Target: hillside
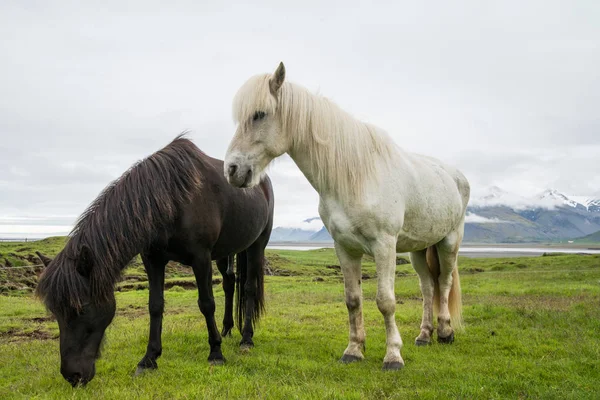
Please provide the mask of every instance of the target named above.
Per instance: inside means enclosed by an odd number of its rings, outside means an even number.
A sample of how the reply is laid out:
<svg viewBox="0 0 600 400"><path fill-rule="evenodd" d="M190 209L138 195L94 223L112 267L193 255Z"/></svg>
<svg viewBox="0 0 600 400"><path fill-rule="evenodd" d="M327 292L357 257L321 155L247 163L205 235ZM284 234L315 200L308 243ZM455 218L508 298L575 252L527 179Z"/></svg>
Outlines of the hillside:
<svg viewBox="0 0 600 400"><path fill-rule="evenodd" d="M549 189L533 197L525 197L506 192L497 187L492 187L486 195L472 200L468 209L464 241L475 243L503 243L559 241L578 238L600 230L600 200L594 197L576 196L568 196L556 190Z"/></svg>
<svg viewBox="0 0 600 400"><path fill-rule="evenodd" d="M600 213L592 213L575 208L563 207L557 207L553 209L534 209L516 210L506 206L495 206L493 207L469 207L469 215L483 217L489 220L488 222L471 222L465 225L465 241L477 243L497 243L555 241L578 238L600 230Z"/></svg>
<svg viewBox="0 0 600 400"><path fill-rule="evenodd" d="M574 241L577 243L600 243L600 230L596 232L577 239Z"/></svg>
<svg viewBox="0 0 600 400"><path fill-rule="evenodd" d="M271 233L270 241L275 242L299 242L310 241L311 236L315 234L314 231L297 228L278 227L273 229Z"/></svg>

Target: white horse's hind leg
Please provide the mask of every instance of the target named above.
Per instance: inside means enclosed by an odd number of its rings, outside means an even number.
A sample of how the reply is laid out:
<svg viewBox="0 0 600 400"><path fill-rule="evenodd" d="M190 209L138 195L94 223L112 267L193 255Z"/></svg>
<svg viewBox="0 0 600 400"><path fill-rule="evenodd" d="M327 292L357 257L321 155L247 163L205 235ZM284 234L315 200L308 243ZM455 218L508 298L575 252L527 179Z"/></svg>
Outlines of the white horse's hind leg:
<svg viewBox="0 0 600 400"><path fill-rule="evenodd" d="M435 288L434 283L434 278L427 263L426 256L426 250L409 253L412 265L419 277L421 290L423 298L423 311L422 322L420 327L421 331L415 342L416 346L421 346L431 344L431 337L433 333L433 308L434 292Z"/></svg>
<svg viewBox="0 0 600 400"><path fill-rule="evenodd" d="M394 286L395 281L396 257L396 243L395 238L389 238L389 240L381 240L372 247L373 254L376 263L377 279L378 286L376 299L378 308L384 317L387 338L386 343L386 354L384 358L383 370L398 370L405 365L400 353L402 342L395 320L395 310L396 306Z"/></svg>
<svg viewBox="0 0 600 400"><path fill-rule="evenodd" d="M352 255L336 243L335 250L341 265L341 269L344 276L346 305L347 305L349 317L349 343L340 361L346 363L362 360L364 357L362 353L364 349L365 339L365 334L362 309L361 270L361 263L362 255Z"/></svg>
<svg viewBox="0 0 600 400"><path fill-rule="evenodd" d="M439 302L438 325L437 330L438 338L438 342L443 343L452 343L454 340L454 331L450 322L451 317L449 309L449 296L453 281L453 271L457 266L458 253L462 237L462 229L451 233L436 245L440 267L440 274L438 279L439 285L439 293L440 297Z"/></svg>

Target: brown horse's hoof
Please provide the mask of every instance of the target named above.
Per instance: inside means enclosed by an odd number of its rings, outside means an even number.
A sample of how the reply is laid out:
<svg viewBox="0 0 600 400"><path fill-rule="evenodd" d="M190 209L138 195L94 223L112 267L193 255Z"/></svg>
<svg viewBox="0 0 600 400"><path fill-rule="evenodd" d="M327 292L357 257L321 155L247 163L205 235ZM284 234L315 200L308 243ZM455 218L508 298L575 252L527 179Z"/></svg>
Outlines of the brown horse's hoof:
<svg viewBox="0 0 600 400"><path fill-rule="evenodd" d="M243 353L249 353L254 346L254 344L252 343L241 343L240 346L240 351Z"/></svg>
<svg viewBox="0 0 600 400"><path fill-rule="evenodd" d="M254 342L253 342L252 338L244 338L244 336L240 342L240 350L243 352L249 352L254 346Z"/></svg>
<svg viewBox="0 0 600 400"><path fill-rule="evenodd" d="M144 358L138 363L135 373L134 371L134 376L138 376L143 374L143 373L147 371L156 370L158 367L158 363L157 365L156 359L151 359L144 356Z"/></svg>
<svg viewBox="0 0 600 400"><path fill-rule="evenodd" d="M452 344L454 341L454 332L453 332L447 337L445 337L445 338L438 335L438 343L443 344Z"/></svg>
<svg viewBox="0 0 600 400"><path fill-rule="evenodd" d="M134 377L140 376L148 371L156 370L157 368L158 367L150 368L145 368L141 366L138 365L135 372L134 373Z"/></svg>
<svg viewBox="0 0 600 400"><path fill-rule="evenodd" d="M395 361L391 362L384 362L383 365L382 370L385 371L396 371L401 369L404 367L404 363L398 361Z"/></svg>
<svg viewBox="0 0 600 400"><path fill-rule="evenodd" d="M220 351L219 352L215 352L210 354L208 358L208 361L210 365L223 365L226 361L225 357L224 357Z"/></svg>
<svg viewBox="0 0 600 400"><path fill-rule="evenodd" d="M431 345L431 341L429 340L424 340L416 339L415 341L415 345L421 347L427 346Z"/></svg>
<svg viewBox="0 0 600 400"><path fill-rule="evenodd" d="M342 363L348 364L350 363L362 361L362 358L354 355L344 354L339 361Z"/></svg>

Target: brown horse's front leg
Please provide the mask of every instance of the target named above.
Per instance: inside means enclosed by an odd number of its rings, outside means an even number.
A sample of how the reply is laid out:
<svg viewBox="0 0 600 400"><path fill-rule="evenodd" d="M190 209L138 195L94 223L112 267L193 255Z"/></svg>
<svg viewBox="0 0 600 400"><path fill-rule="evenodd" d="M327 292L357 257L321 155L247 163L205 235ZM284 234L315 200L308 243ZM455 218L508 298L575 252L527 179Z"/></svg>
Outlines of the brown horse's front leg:
<svg viewBox="0 0 600 400"><path fill-rule="evenodd" d="M198 302L200 310L205 317L209 338L210 352L208 360L211 364L221 364L225 362L221 349L222 339L217 327L215 319L215 304L212 287L212 269L210 253L207 251L196 256L192 266L196 279L199 297Z"/></svg>
<svg viewBox="0 0 600 400"><path fill-rule="evenodd" d="M160 255L152 255L142 254L142 259L148 277L149 285L149 302L150 324L149 340L146 353L142 359L138 364L135 375L138 375L149 369L157 369L157 364L156 360L160 357L162 351L161 335L162 329L162 322L164 307L164 282L165 268L167 260Z"/></svg>

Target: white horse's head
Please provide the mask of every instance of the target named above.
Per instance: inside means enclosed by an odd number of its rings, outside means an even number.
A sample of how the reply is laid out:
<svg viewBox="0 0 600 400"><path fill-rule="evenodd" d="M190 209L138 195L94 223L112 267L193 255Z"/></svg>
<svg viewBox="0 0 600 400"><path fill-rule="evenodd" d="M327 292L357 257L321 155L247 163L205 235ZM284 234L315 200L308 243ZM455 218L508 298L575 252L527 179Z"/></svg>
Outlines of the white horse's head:
<svg viewBox="0 0 600 400"><path fill-rule="evenodd" d="M233 102L233 113L234 119L238 126L235 134L226 153L224 165L224 173L230 184L237 187L251 187L258 184L265 169L271 161L289 150L290 142L287 134L283 129L279 104L280 95L285 78L285 67L281 62L274 74L265 74L252 77L238 90Z"/></svg>

